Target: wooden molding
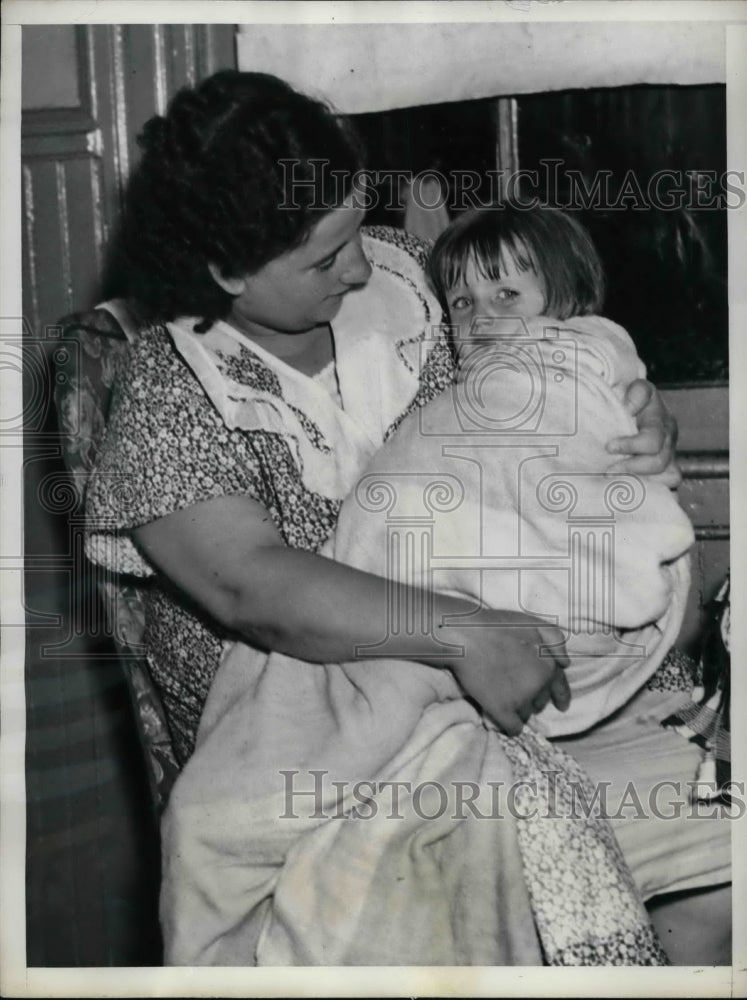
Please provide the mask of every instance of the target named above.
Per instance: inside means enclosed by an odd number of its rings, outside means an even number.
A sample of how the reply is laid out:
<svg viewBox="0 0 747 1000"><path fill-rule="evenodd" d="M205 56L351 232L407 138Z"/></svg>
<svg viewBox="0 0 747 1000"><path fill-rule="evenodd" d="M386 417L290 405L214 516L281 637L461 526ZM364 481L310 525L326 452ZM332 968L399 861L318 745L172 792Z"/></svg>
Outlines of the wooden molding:
<svg viewBox="0 0 747 1000"><path fill-rule="evenodd" d="M678 455L677 460L684 479L716 479L729 477L729 452L686 452Z"/></svg>

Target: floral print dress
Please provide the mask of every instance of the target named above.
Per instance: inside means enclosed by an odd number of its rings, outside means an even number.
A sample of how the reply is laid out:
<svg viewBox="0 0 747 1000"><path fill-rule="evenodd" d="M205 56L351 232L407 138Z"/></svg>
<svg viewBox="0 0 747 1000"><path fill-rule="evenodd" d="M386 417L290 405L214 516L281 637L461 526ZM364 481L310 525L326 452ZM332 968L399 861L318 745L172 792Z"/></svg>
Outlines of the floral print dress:
<svg viewBox="0 0 747 1000"><path fill-rule="evenodd" d="M153 578L146 592L146 626L143 638L152 675L161 693L177 757L182 764L190 757L205 700L228 635L160 578L131 542L129 530L198 503L225 496L249 496L265 507L283 539L291 546L316 553L333 532L342 499L308 486L308 469L329 454L331 446L314 419L284 395L293 382L283 385L270 360L248 346L222 351L219 361L223 373L250 398L262 400L264 408L253 430L229 429L165 326L142 329L114 386L110 411L98 461L89 479L86 501L87 551L92 560L124 574ZM424 263L424 246L406 234L384 229L369 229L366 238L370 256L378 248L391 246L411 260L413 275L400 278L420 306L419 327L403 327L407 335L394 345L401 375L397 398L351 400L349 405L367 408L361 418L381 443L410 409L423 405L453 380L453 358L439 329L440 311L434 300L415 288L415 273ZM294 436L281 419L269 420L268 411L296 421ZM382 380L386 382L390 359L381 358ZM362 343L364 330L344 329ZM351 315L360 322L358 309L349 309Z"/></svg>

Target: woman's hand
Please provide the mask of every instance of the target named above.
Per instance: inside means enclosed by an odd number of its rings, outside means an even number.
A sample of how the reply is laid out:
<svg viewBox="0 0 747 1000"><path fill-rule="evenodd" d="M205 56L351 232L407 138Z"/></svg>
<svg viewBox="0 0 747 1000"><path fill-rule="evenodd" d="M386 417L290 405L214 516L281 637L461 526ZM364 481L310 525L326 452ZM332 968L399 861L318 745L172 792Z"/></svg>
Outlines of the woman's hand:
<svg viewBox="0 0 747 1000"><path fill-rule="evenodd" d="M476 701L493 720L501 731L509 735L518 735L529 718L543 709L551 699L559 711L566 711L572 698L564 670L569 664L561 631L529 615L502 611L501 616L505 624L464 628L458 638L464 649L464 657L448 664L466 693ZM451 642L456 639L445 630L442 634Z"/></svg>
<svg viewBox="0 0 747 1000"><path fill-rule="evenodd" d="M625 404L637 421L638 433L633 436L615 439L607 445L608 452L627 456L611 467L610 472L621 472L643 476L657 475L669 488L676 488L681 482L681 474L676 464L675 455L677 436L677 425L654 386L646 380L638 379L631 383L626 393Z"/></svg>

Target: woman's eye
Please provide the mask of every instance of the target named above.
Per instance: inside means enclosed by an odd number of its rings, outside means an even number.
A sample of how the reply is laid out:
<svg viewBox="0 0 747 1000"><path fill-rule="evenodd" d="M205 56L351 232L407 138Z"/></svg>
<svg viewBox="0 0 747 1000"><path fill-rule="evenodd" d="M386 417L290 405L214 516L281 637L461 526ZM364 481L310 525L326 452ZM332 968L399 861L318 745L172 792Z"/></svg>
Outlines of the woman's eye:
<svg viewBox="0 0 747 1000"><path fill-rule="evenodd" d="M316 265L318 271L328 271L334 266L337 256L336 255Z"/></svg>

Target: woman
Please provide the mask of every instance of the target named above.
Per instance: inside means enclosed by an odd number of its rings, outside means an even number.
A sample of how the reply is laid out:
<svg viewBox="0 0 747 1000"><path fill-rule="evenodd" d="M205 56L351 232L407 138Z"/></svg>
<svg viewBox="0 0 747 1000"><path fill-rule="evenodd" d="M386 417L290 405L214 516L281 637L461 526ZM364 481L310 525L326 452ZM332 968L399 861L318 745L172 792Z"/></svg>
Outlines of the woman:
<svg viewBox="0 0 747 1000"><path fill-rule="evenodd" d="M125 219L130 293L152 323L144 327L115 392L101 458L88 486L89 555L122 571L154 575L144 640L185 771L176 788L164 831L166 958L179 964L328 961L325 921L316 945L293 937L309 915L283 923L278 879L292 870L294 832L274 829L271 855L253 859L266 874L254 882L251 906L239 881L201 907L200 860L185 850L183 836L220 840L231 824L227 810L206 834L211 810L190 795L190 775L208 779L234 803L229 748L252 739L263 765L247 775L261 798L268 773L300 760L293 738L295 728L313 734L313 711L285 718L282 686L286 664L309 661L294 683L320 677L313 666L365 660L380 641L393 588L385 581L337 564L317 553L332 532L341 503L365 463L409 410L425 404L452 380L451 352L439 336L422 359L419 353L438 318L407 237L399 237L392 269L384 233L364 236L352 181L360 164L356 142L327 110L270 76L225 72L176 97L166 117L150 120L143 135L144 160L132 181ZM473 740L486 728L465 693L486 711L494 771L515 777L523 759L536 772L546 761L527 733L516 743L494 733L517 734L531 714L551 700L560 710L569 704L561 633L524 615L512 615L499 630L466 627L473 603L436 594L432 604L439 637L424 650L421 635L405 633L388 652L403 676L426 668L450 689L446 701L469 715ZM559 885L530 871L521 825L500 821L501 852L489 855L504 903L470 921L465 900L454 953L395 949L403 934L378 952L370 932L344 942L339 962L456 961L489 964L585 960L587 941L559 941L580 912L552 912ZM592 823L589 859L602 856L625 918L591 960L659 961L657 950L605 829ZM639 414L639 436L616 444L632 473L662 472L672 452L657 399ZM227 853L265 843L255 820L250 831L237 827L215 848L224 871ZM257 651L257 676L231 675L230 651L235 639ZM605 907L590 864L578 905ZM479 888L473 864L452 885L455 895ZM370 893L386 923L402 902ZM649 392L638 383L629 402L639 411ZM395 602L419 601L424 596L399 586ZM580 780L570 761L560 754L549 761ZM252 726L231 710L240 703L249 709ZM538 656L540 644L556 649L555 660ZM296 872L285 886L303 887L303 873ZM426 915L433 900L426 893L417 912ZM127 477L126 506L115 485ZM179 895L192 878L194 893ZM212 751L220 770L209 771Z"/></svg>

